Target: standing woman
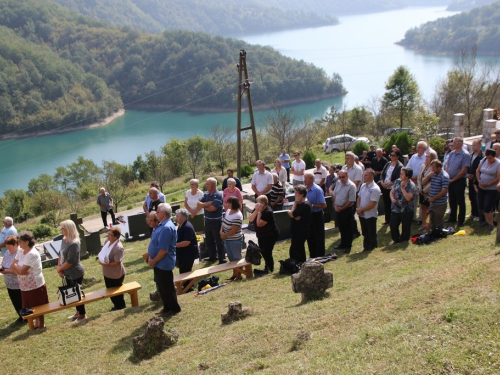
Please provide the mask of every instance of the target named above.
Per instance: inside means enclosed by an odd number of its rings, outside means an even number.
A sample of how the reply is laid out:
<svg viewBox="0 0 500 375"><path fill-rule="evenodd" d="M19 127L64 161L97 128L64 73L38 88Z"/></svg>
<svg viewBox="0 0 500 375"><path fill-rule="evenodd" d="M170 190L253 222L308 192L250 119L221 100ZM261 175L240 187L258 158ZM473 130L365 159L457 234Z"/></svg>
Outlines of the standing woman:
<svg viewBox="0 0 500 375"><path fill-rule="evenodd" d="M391 216L391 199L390 194L393 184L400 176L400 172L403 165L399 160L401 153L397 148L393 147L393 149L389 155L390 161L384 167L380 176L380 182L382 193L384 205L385 215L385 220L384 224L389 224Z"/></svg>
<svg viewBox="0 0 500 375"><path fill-rule="evenodd" d="M34 248L35 242L32 232L24 231L19 234L18 241L22 251L18 251L14 260L11 265L11 270L17 274L22 297L22 308L31 308L48 303L49 301L47 290L42 270L41 258L39 252ZM36 318L35 329L42 329L46 328L43 315Z"/></svg>
<svg viewBox="0 0 500 375"><path fill-rule="evenodd" d="M123 263L124 248L120 241L121 229L115 226L109 229L107 235L107 239L98 255L99 263L103 268L103 274L106 288L117 287L123 285L125 274L125 270ZM110 298L114 306L110 311L114 311L124 309L126 306L123 294Z"/></svg>
<svg viewBox="0 0 500 375"><path fill-rule="evenodd" d="M10 268L19 250L18 241L17 236L11 235L5 239L4 243L7 250L2 260L2 267L0 271L4 276L4 279L8 293L15 310L19 317L16 321L18 323L27 323L27 320L23 320L18 310L22 309L22 297L17 274L12 270Z"/></svg>
<svg viewBox="0 0 500 375"><path fill-rule="evenodd" d="M325 195L328 196L332 196L335 185L338 179L337 178L335 165L330 165L329 169L329 173L326 178L325 183L326 192Z"/></svg>
<svg viewBox="0 0 500 375"><path fill-rule="evenodd" d="M431 184L429 179L425 185L423 180L432 172L432 168L431 164L432 160L437 159L437 154L433 151L429 151L425 157L425 160L422 164L419 171L417 179L417 186L419 194L419 200L422 220L422 224L419 230L424 231L430 229L427 221L428 215L428 211L430 204L428 200L428 196L430 192Z"/></svg>
<svg viewBox="0 0 500 375"><path fill-rule="evenodd" d="M203 192L199 188L199 179L190 179L190 190L187 190L185 196L184 206L190 214L189 220L195 228L203 228L199 230L203 230L204 226L204 208L198 208L197 205L200 200L203 196Z"/></svg>
<svg viewBox="0 0 500 375"><path fill-rule="evenodd" d="M61 232L64 236L61 244L60 255L58 261L58 265L56 269L61 278L65 277L70 279L76 283L81 284L84 276L84 268L80 261L80 239L74 222L70 220L66 220L60 223L61 228ZM77 312L68 319L76 319L79 321L86 319L85 305L76 306Z"/></svg>
<svg viewBox="0 0 500 375"><path fill-rule="evenodd" d="M269 205L267 196L261 194L256 200L255 211L249 216L249 222L254 222L258 241L258 246L262 251L262 255L265 261L265 266L264 270L253 270L255 275L272 273L274 270L274 261L272 253L275 244L279 236L279 230L276 224L273 211Z"/></svg>
<svg viewBox="0 0 500 375"><path fill-rule="evenodd" d="M307 199L307 189L305 185L299 184L294 187L295 193L295 198L293 207L287 212L291 219L290 229L291 233L291 242L289 252L289 257L294 259L298 262L306 262L305 242L309 235L311 223L312 207L310 203Z"/></svg>
<svg viewBox="0 0 500 375"><path fill-rule="evenodd" d="M282 165L281 162L280 158L276 158L274 162L274 169L271 170L272 173L276 173L278 175L278 179L279 181L282 185L284 190L286 191L286 186L288 178L287 171Z"/></svg>
<svg viewBox="0 0 500 375"><path fill-rule="evenodd" d="M198 245L196 235L193 225L188 221L189 213L187 209L178 209L175 213L178 226L177 231L176 256L180 273L191 272L195 259L199 258ZM183 287L187 284L190 284L188 280Z"/></svg>
<svg viewBox="0 0 500 375"><path fill-rule="evenodd" d="M488 225L488 229L492 232L495 227L493 221L493 214L495 211L498 193L497 192L497 185L500 180L500 161L497 159L495 150L491 149L487 149L485 152L485 157L480 163L476 171L476 175L478 183L478 205L479 210L483 210L486 225Z"/></svg>
<svg viewBox="0 0 500 375"><path fill-rule="evenodd" d="M242 259L242 233L241 229L243 218L243 216L240 210L240 205L239 200L233 196L228 199L229 207L225 214L220 231L220 236L224 243L225 250L230 261L234 261ZM227 280L237 281L242 279L240 269L236 268L233 271L233 275Z"/></svg>
<svg viewBox="0 0 500 375"><path fill-rule="evenodd" d="M401 170L401 177L395 181L390 192L390 196L392 204L391 209L391 216L390 229L392 240L396 243L409 241L410 237L411 222L413 218L413 213L414 207L413 196L418 193L417 188L411 179L413 172L410 167L403 167ZM400 235L399 228L400 223L402 226L402 230ZM391 152L392 155L395 152Z"/></svg>
<svg viewBox="0 0 500 375"><path fill-rule="evenodd" d="M223 197L224 211L225 211L230 208L230 204L228 202L229 197L236 197L239 202L241 208L243 204L243 197L241 191L237 186L236 188L236 180L233 178L228 178L227 181L227 187L223 192Z"/></svg>

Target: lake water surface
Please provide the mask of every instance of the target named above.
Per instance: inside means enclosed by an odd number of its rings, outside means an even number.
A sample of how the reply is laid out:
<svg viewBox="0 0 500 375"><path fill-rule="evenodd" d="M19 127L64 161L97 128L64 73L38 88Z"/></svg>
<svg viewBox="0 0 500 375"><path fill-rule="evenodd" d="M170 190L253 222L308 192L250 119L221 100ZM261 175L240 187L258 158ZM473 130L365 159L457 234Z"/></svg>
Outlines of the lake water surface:
<svg viewBox="0 0 500 375"><path fill-rule="evenodd" d="M374 97L383 95L385 82L399 65L406 65L415 76L420 86L424 98L430 99L437 81L443 78L454 61L450 57L427 55L410 51L393 43L404 37L405 32L408 28L454 13L446 12L444 7L425 7L362 15L340 17L340 25L237 37L251 43L269 45L288 56L321 66L330 76L334 71L340 74L349 93L343 98L333 98L310 103L291 106L298 117L310 117L314 119L323 116L332 105L338 108L365 104ZM0 196L7 189L26 188L29 180L43 173L53 174L56 167L70 164L80 155L99 164L104 160L131 163L139 155L154 149L158 149L173 137L184 139L197 134L208 137L211 129L217 124L236 130L236 113L211 113L205 114L174 111L131 110L108 126L54 135L0 142ZM266 112L259 111L254 115L258 126ZM248 52L248 67L251 76L251 48ZM244 124L249 120L244 117Z"/></svg>

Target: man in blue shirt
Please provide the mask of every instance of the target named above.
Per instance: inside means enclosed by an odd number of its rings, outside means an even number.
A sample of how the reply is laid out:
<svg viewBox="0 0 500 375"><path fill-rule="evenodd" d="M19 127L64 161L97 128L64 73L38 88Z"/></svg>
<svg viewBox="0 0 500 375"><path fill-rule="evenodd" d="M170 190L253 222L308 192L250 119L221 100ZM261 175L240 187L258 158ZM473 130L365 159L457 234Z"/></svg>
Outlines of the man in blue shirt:
<svg viewBox="0 0 500 375"><path fill-rule="evenodd" d="M283 149L281 154L279 156L282 166L286 170L287 174L287 180L289 183L290 179L290 158L289 154L286 153L286 149Z"/></svg>
<svg viewBox="0 0 500 375"><path fill-rule="evenodd" d="M308 246L311 258L319 257L325 255L325 241L324 222L323 209L327 207L323 191L319 186L314 183L314 174L310 172L306 172L304 176L304 180L307 190L307 196L306 196L312 207L311 223L309 235L307 239Z"/></svg>
<svg viewBox="0 0 500 375"><path fill-rule="evenodd" d="M449 197L450 214L448 222L451 223L457 222L457 211L458 213L458 225L460 226L464 224L466 214L465 193L467 172L470 166L470 156L468 152L463 149L463 139L455 136L453 143L454 151L450 152L447 163L446 170L449 176L449 189L448 193Z"/></svg>
<svg viewBox="0 0 500 375"><path fill-rule="evenodd" d="M163 303L163 309L156 314L162 315L167 317L179 313L181 309L178 303L176 290L173 281L173 271L176 261L176 253L177 233L174 225L171 220L172 209L170 205L166 203L161 203L156 214L159 222L152 235L148 250L147 262L150 267L154 268L154 275L157 288Z"/></svg>
<svg viewBox="0 0 500 375"><path fill-rule="evenodd" d="M209 254L208 261L214 261L219 260L219 264L226 263L225 256L225 250L220 236L220 232L222 221L222 215L223 201L222 194L217 189L217 180L214 178L208 178L206 182L207 191L206 191L198 204L198 208L203 208L205 217L205 245Z"/></svg>

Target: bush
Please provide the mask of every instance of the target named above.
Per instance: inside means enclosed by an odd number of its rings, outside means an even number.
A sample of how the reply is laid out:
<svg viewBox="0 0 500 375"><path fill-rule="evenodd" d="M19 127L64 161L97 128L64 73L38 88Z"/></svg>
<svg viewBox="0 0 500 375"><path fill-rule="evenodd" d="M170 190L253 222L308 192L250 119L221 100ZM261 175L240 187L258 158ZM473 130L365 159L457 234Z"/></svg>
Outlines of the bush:
<svg viewBox="0 0 500 375"><path fill-rule="evenodd" d="M402 154L403 155L407 154L411 151L412 141L409 135L405 132L401 132L399 133L395 133L390 136L383 144L382 148L389 154L391 150L391 147L394 143L398 147Z"/></svg>
<svg viewBox="0 0 500 375"><path fill-rule="evenodd" d="M442 160L444 152L443 149L443 147L446 141L441 137L435 137L431 139L430 139L428 143L431 148L437 153L439 158Z"/></svg>
<svg viewBox="0 0 500 375"><path fill-rule="evenodd" d="M245 178L250 176L253 175L254 171L254 167L253 167L249 165L243 165L241 168L241 178Z"/></svg>
<svg viewBox="0 0 500 375"><path fill-rule="evenodd" d="M304 154L303 158L302 158L306 165L306 169L314 168L315 166L316 155L311 151L309 150Z"/></svg>
<svg viewBox="0 0 500 375"><path fill-rule="evenodd" d="M56 235L58 233L57 229L54 228L46 224L38 224L34 226L28 229L28 230L32 231L33 235L34 235L35 239L39 239L43 238L52 237Z"/></svg>
<svg viewBox="0 0 500 375"><path fill-rule="evenodd" d="M55 217L53 212L50 212L48 213L40 219L40 224L45 224L49 225L54 223L55 221Z"/></svg>
<svg viewBox="0 0 500 375"><path fill-rule="evenodd" d="M363 141L358 141L354 146L352 152L357 155L360 156L363 154L363 151L369 151L369 146Z"/></svg>

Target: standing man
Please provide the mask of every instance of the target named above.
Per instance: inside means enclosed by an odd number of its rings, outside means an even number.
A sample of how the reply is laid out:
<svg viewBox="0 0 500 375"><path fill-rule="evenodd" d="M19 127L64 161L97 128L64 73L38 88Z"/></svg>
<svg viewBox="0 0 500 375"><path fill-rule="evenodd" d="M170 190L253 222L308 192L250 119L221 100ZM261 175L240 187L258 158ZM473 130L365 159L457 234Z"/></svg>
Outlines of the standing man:
<svg viewBox="0 0 500 375"><path fill-rule="evenodd" d="M205 211L205 244L209 254L208 261L214 261L219 260L219 264L226 263L225 256L225 250L220 236L220 232L222 221L223 198L221 193L217 189L217 180L211 177L207 179L206 184L207 191L206 191L198 204L198 208L203 208Z"/></svg>
<svg viewBox="0 0 500 375"><path fill-rule="evenodd" d="M311 259L325 255L325 239L324 220L323 211L327 206L324 195L324 191L315 183L315 175L310 172L305 172L305 183L307 190L307 199L310 203L312 208L311 221L310 226L311 224L309 235L307 239L308 246Z"/></svg>
<svg viewBox="0 0 500 375"><path fill-rule="evenodd" d="M378 203L381 195L381 191L378 185L374 182L375 172L370 167L364 173L364 179L365 183L361 186L357 200L357 212L360 222L363 238L363 252L371 251L378 247L377 236Z"/></svg>
<svg viewBox="0 0 500 375"><path fill-rule="evenodd" d="M291 177L293 186L299 185L300 184L304 184L304 174L306 166L304 161L300 158L301 153L297 150L294 154L295 159L292 163L290 174L294 176Z"/></svg>
<svg viewBox="0 0 500 375"><path fill-rule="evenodd" d="M261 160L257 160L256 165L258 170L254 174L251 181L251 187L255 194L255 198L261 195L266 195L270 200L270 194L273 184L274 184L272 174L265 169L265 163Z"/></svg>
<svg viewBox="0 0 500 375"><path fill-rule="evenodd" d="M283 186L280 182L277 174L276 173L272 173L273 179L274 185L273 183L272 189L270 193L270 198L269 205L272 209L274 211L278 211L283 210L283 204L285 193L284 187Z"/></svg>
<svg viewBox="0 0 500 375"><path fill-rule="evenodd" d="M236 177L234 177L234 170L230 168L228 168L227 171L227 177L224 179L222 184L221 191L223 191L228 187L227 182L229 178L233 178L234 179L236 183L236 187L241 191L243 191L242 185L240 180Z"/></svg>
<svg viewBox="0 0 500 375"><path fill-rule="evenodd" d="M490 148L493 149L493 145L496 143L499 143L500 145L500 129L495 129L495 138L491 140L491 141L486 144L486 149Z"/></svg>
<svg viewBox="0 0 500 375"><path fill-rule="evenodd" d="M100 207L101 215L104 227L107 228L107 215L108 211L111 216L113 225L116 225L115 216L113 210L113 200L109 193L107 193L104 187L100 187L100 193L97 198L97 203Z"/></svg>
<svg viewBox="0 0 500 375"><path fill-rule="evenodd" d="M361 167L355 162L356 155L351 152L347 152L345 156L345 164L343 168L347 173L350 180L355 184L356 188L356 194L359 189L361 185L363 176L363 171ZM356 220L354 214L356 211L356 200L355 198L352 210L353 211L351 229L352 227L354 239L360 236L360 233L358 229Z"/></svg>
<svg viewBox="0 0 500 375"><path fill-rule="evenodd" d="M453 141L454 151L450 152L448 160L446 172L448 173L450 179L449 182L449 194L450 214L448 222L453 223L457 222L457 207L458 209L458 225L461 226L464 224L466 214L465 193L467 173L470 166L470 161L471 159L469 153L463 149L463 138L455 137Z"/></svg>
<svg viewBox="0 0 500 375"><path fill-rule="evenodd" d="M380 176L384 168L388 161L383 155L383 150L379 147L376 151L376 155L371 161L371 167L375 174L375 180L374 180L377 184L380 180Z"/></svg>
<svg viewBox="0 0 500 375"><path fill-rule="evenodd" d="M154 181L150 183L150 189L153 188L157 189L158 194L158 198L160 202L161 203L165 203L165 195L160 191L158 183ZM143 206L143 210L145 213L147 217L149 212L149 208L151 201L150 190L146 196Z"/></svg>
<svg viewBox="0 0 500 375"><path fill-rule="evenodd" d="M176 251L177 233L174 225L171 220L172 210L170 205L166 203L161 203L156 214L159 222L152 234L151 240L148 249L147 261L148 265L154 269L154 279L163 304L163 309L155 314L167 317L180 313L181 309L178 303L176 290L173 281L173 271L176 261Z"/></svg>
<svg viewBox="0 0 500 375"><path fill-rule="evenodd" d="M354 216L353 206L356 200L356 185L349 178L345 170L340 170L338 173L338 181L335 186L333 194L333 200L334 208L337 214L337 220L336 222L339 228L341 239L340 245L334 247L334 249L344 249L344 253L348 254L351 250L353 238L352 224Z"/></svg>
<svg viewBox="0 0 500 375"><path fill-rule="evenodd" d="M416 148L416 152L407 163L407 167L412 168L413 174L411 179L417 186L417 180L421 165L425 162L426 152L428 146L425 141L419 141ZM419 201L419 194L415 194L413 198L414 204L414 213L413 218L415 221L416 217L417 209ZM419 218L421 218L421 214L419 214Z"/></svg>
<svg viewBox="0 0 500 375"><path fill-rule="evenodd" d="M315 163L315 167L313 170L314 179L314 183L322 189L324 196L326 192L325 185L325 184L328 173L327 169L321 164L321 160L316 158ZM306 184L307 186L307 181Z"/></svg>
<svg viewBox="0 0 500 375"><path fill-rule="evenodd" d="M4 218L3 222L4 228L2 228L2 230L0 234L0 246L1 254L2 258L7 250L5 246L5 241L8 236L12 235L17 236L17 229L14 227L12 218L8 216Z"/></svg>
<svg viewBox="0 0 500 375"><path fill-rule="evenodd" d="M143 205L143 209L146 215L146 217L148 217L150 212L153 211L157 211L158 209L159 204L163 203L165 203L160 200L159 196L159 192L157 188L153 187L150 187L148 194L148 198L150 199L147 199L148 204L146 207L146 201Z"/></svg>
<svg viewBox="0 0 500 375"><path fill-rule="evenodd" d="M482 143L480 139L475 139L472 144L472 151L470 162L470 166L467 177L468 183L469 198L471 206L471 215L474 221L479 221L481 214L478 206L478 202L477 197L478 187L476 183L476 172L480 162L484 156L482 150Z"/></svg>
<svg viewBox="0 0 500 375"><path fill-rule="evenodd" d="M289 154L286 153L286 149L283 149L282 152L279 157L280 160L283 168L285 168L285 169L287 173L287 181L290 182L290 158Z"/></svg>
<svg viewBox="0 0 500 375"><path fill-rule="evenodd" d="M367 154L367 160L371 163L372 160L376 157L376 153L375 146L371 145L370 147L370 151Z"/></svg>
<svg viewBox="0 0 500 375"><path fill-rule="evenodd" d="M423 180L423 185L427 184L430 179L431 187L428 200L430 204L428 212L431 226L431 231L435 229L443 229L444 215L446 211L448 198L449 176L446 172L442 170L443 164L440 160L436 159L431 162L432 170Z"/></svg>

